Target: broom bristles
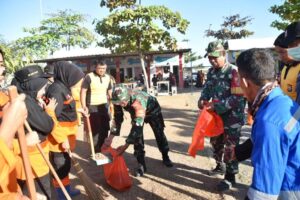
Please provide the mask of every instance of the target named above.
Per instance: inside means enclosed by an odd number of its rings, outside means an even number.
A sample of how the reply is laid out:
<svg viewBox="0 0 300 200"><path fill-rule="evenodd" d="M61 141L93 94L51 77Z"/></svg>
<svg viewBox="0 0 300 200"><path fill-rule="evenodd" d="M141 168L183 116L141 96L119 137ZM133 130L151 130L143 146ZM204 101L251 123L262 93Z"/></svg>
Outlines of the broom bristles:
<svg viewBox="0 0 300 200"><path fill-rule="evenodd" d="M85 172L84 172L79 163L75 158L71 156L71 159L74 167L81 182L82 183L89 198L89 199L94 200L104 200L104 196L107 197L108 195L102 190L98 187L96 185Z"/></svg>

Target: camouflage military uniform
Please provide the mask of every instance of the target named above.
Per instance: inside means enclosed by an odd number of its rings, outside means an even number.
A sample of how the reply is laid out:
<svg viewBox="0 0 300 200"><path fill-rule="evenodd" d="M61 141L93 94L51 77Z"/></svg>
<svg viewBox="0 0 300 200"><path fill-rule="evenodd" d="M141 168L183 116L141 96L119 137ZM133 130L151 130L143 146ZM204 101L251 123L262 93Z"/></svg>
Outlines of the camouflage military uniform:
<svg viewBox="0 0 300 200"><path fill-rule="evenodd" d="M214 150L214 157L218 163L225 161L226 165L226 172L229 173L234 174L238 173L238 161L227 161L232 154L233 149L229 146L238 144L241 132L241 128L244 122L244 115L245 99L243 98L241 89L238 83L238 76L237 71L235 66L230 64L224 64L226 65L219 69L214 68L210 68L207 75L207 80L204 86L204 88L201 94L200 100L209 101L214 102L214 109L216 113L220 115L224 123L224 134L210 139Z"/></svg>
<svg viewBox="0 0 300 200"><path fill-rule="evenodd" d="M123 108L130 113L132 121L132 127L130 132L126 140L126 144L134 144L134 154L137 158L138 162L146 168L144 159L145 153L144 148L143 129L144 123L149 123L154 133L158 147L163 156L163 160L169 160L168 154L169 148L167 139L164 133L164 129L165 125L161 111L161 108L156 98L150 95L143 91L137 90L132 91L128 90L129 94L129 100L127 105ZM120 106L116 106L114 116L115 130L117 131L111 133L119 136L120 129L123 119L123 109L120 109ZM114 96L115 92L113 92L113 100Z"/></svg>

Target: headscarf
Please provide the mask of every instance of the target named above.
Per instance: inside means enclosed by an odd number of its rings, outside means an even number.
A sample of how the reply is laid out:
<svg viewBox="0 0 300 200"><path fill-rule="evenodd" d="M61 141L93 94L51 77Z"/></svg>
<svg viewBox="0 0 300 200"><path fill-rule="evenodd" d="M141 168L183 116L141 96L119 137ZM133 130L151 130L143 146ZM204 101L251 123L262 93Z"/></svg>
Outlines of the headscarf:
<svg viewBox="0 0 300 200"><path fill-rule="evenodd" d="M14 77L11 84L16 86L18 90L19 93L24 93L30 96L35 99L37 98L37 95L38 91L48 83L48 79L44 78L36 78L29 80L25 82L20 82L15 78Z"/></svg>
<svg viewBox="0 0 300 200"><path fill-rule="evenodd" d="M80 69L74 64L70 63L66 61L60 61L55 63L54 64L54 79L59 81L63 83L65 86L69 88L73 86L84 77L84 74L81 69Z"/></svg>

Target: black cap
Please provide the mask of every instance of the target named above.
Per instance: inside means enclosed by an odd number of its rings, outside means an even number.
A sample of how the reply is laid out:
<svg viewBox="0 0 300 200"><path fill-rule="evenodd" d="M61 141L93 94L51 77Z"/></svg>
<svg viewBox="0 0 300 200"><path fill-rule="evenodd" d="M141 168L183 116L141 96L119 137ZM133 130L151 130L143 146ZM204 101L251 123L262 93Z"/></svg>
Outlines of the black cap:
<svg viewBox="0 0 300 200"><path fill-rule="evenodd" d="M284 40L285 45L287 46L296 40L296 39L300 39L300 21L296 22L294 22L289 25L288 26L285 31Z"/></svg>
<svg viewBox="0 0 300 200"><path fill-rule="evenodd" d="M22 83L35 78L46 78L50 77L49 75L45 74L44 73L40 66L36 65L29 65L31 66L26 66L23 68L15 72L14 75L17 80Z"/></svg>
<svg viewBox="0 0 300 200"><path fill-rule="evenodd" d="M284 41L285 36L285 32L283 32L275 39L274 44L274 46L277 46L283 48L287 48L287 46Z"/></svg>
<svg viewBox="0 0 300 200"><path fill-rule="evenodd" d="M47 64L44 69L44 73L51 76L54 76L54 64Z"/></svg>

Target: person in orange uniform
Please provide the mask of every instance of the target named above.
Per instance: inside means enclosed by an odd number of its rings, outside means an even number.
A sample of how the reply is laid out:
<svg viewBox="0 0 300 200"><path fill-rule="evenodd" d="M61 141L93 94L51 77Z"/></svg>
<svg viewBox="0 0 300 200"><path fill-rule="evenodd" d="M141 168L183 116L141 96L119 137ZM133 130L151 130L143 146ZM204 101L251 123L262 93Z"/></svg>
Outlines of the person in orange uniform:
<svg viewBox="0 0 300 200"><path fill-rule="evenodd" d="M82 81L79 81L77 84L71 87L71 92L75 101L77 114L78 121L78 125L81 125L82 121L81 120L82 113L78 111L83 107L81 107L80 94L81 87ZM48 78L50 82L54 82L54 67L53 63L50 63L46 65L44 69L44 73L50 76L49 78Z"/></svg>
<svg viewBox="0 0 300 200"><path fill-rule="evenodd" d="M70 185L69 174L71 167L71 160L68 153L68 149L72 150L75 148L76 136L78 129L78 125L75 101L73 97L79 94L72 94L73 88L77 86L84 76L83 72L75 65L65 61L60 61L53 63L53 71L54 81L47 91L46 96L47 99L55 98L57 101L57 106L55 110L55 114L58 121L56 127L53 132L49 135L48 139L50 143L50 160L63 184L70 195L72 197L80 194L80 191L75 189L71 189ZM59 200L65 199L65 197L57 182L53 179L53 183L56 190L57 194Z"/></svg>
<svg viewBox="0 0 300 200"><path fill-rule="evenodd" d="M2 122L0 126L0 200L29 200L29 198L25 196L18 192L17 185L17 181L15 175L13 180L12 178L10 175L14 170L16 166L17 160L15 155L12 150L12 142L14 137L17 130L24 122L27 116L27 111L25 103L24 104L25 95L20 95L10 103L5 106L3 110ZM7 189L11 189L11 185L16 189L12 190L5 190Z"/></svg>
<svg viewBox="0 0 300 200"><path fill-rule="evenodd" d="M47 139L48 134L50 134L55 125L50 115L54 112L55 106L55 102L53 99L47 106L40 102L43 102L42 98L45 94L48 86L49 88L48 80L45 76L41 68L37 65L30 65L32 66L27 66L15 72L15 77L12 82L13 85L16 85L19 93L25 93L26 95L25 103L29 113L27 121L33 131L33 132L26 134L29 158L31 164L38 197L50 200L51 198L51 191L49 169L45 161L35 144L39 143L46 155L49 156L49 143ZM24 194L28 194L28 189L26 186L26 178L23 166L20 149L17 140L13 142L15 155L18 155L18 167L16 168L16 172L19 184Z"/></svg>

